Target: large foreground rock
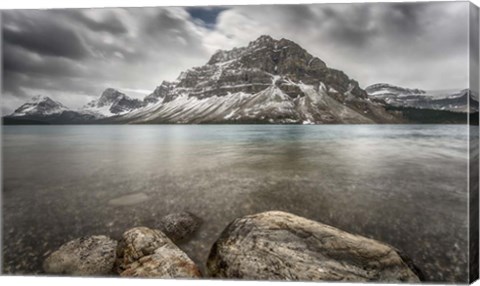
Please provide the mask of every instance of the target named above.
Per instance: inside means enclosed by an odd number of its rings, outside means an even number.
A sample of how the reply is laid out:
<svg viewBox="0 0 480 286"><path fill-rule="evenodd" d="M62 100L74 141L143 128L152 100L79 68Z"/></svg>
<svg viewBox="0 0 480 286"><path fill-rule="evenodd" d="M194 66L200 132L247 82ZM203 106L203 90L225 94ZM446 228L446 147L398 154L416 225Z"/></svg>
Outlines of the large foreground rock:
<svg viewBox="0 0 480 286"><path fill-rule="evenodd" d="M208 270L213 277L258 280L302 280L342 281L420 282L413 265L401 256L397 250L380 242L360 236L351 234L329 226L284 212L270 211L234 220L224 231L212 248L207 264Z"/></svg>
<svg viewBox="0 0 480 286"><path fill-rule="evenodd" d="M165 234L158 230L151 229L144 227L137 227L124 232L122 240L118 243L116 269L121 276L138 277L173 278L196 278L201 276L198 268L194 262L168 238Z"/></svg>
<svg viewBox="0 0 480 286"><path fill-rule="evenodd" d="M164 233L171 239L176 242L189 238L199 227L201 223L201 219L194 215L188 212L171 213L160 219L160 224L159 229Z"/></svg>
<svg viewBox="0 0 480 286"><path fill-rule="evenodd" d="M43 266L44 270L47 274L61 274L79 276L111 275L116 256L116 252L117 242L106 236L101 235L79 238L66 243L60 247L57 251L53 252L44 262Z"/></svg>

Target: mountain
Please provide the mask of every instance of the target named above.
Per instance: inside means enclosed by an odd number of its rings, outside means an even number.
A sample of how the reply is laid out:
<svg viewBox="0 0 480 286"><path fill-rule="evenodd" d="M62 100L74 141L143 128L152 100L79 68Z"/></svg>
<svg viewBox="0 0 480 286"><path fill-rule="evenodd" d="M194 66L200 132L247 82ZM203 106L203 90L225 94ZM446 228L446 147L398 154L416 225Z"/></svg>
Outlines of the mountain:
<svg viewBox="0 0 480 286"><path fill-rule="evenodd" d="M439 110L464 113L469 112L478 112L478 95L477 97L468 89L453 91L426 91L418 89L411 89L385 84L376 84L370 86L365 89L372 100L377 101L384 101L388 106L398 107L424 109Z"/></svg>
<svg viewBox="0 0 480 286"><path fill-rule="evenodd" d="M107 88L101 95L98 100L94 100L86 104L80 112L87 113L97 115L97 117L109 117L130 112L131 111L140 108L144 106L144 102L137 99L133 99L124 94L117 90L112 88Z"/></svg>
<svg viewBox="0 0 480 286"><path fill-rule="evenodd" d="M32 98L27 102L15 110L10 116L13 117L38 116L51 115L61 113L69 109L59 102L55 101L50 98L46 96L41 96L39 95Z"/></svg>
<svg viewBox="0 0 480 286"><path fill-rule="evenodd" d="M80 112L72 110L60 103L46 96L36 96L18 108L11 114L3 118L3 123L6 124L80 124L92 122L96 119L94 116Z"/></svg>
<svg viewBox="0 0 480 286"><path fill-rule="evenodd" d="M144 102L137 99L133 99L115 89L107 88L101 95L98 100L91 101L82 108L78 110L74 110L70 109L59 102L53 100L46 96L38 96L34 97L29 101L18 108L11 114L4 117L4 124L79 124L102 123L109 123L100 121L113 117L130 112L134 110L145 106Z"/></svg>
<svg viewBox="0 0 480 286"><path fill-rule="evenodd" d="M380 84L375 84L367 87L365 90L368 94L370 96L379 96L381 97L387 95L408 94L417 94L417 95L426 93L426 91L419 89L413 89L401 87L384 83L378 83Z"/></svg>
<svg viewBox="0 0 480 286"><path fill-rule="evenodd" d="M226 51L217 51L204 66L195 67L181 73L175 82L164 82L145 98L145 107L115 118L116 122L147 123L319 123L365 123L400 122L398 117L386 111L382 105L371 101L355 80L351 79L341 71L329 68L322 60L310 54L296 43L286 39L275 40L269 36L262 36L246 46Z"/></svg>

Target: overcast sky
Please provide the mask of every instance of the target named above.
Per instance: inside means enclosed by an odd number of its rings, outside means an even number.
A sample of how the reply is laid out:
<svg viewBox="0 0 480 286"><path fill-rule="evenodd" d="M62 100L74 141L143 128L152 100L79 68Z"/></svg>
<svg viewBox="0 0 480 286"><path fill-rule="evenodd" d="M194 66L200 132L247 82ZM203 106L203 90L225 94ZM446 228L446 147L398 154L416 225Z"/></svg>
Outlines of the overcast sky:
<svg viewBox="0 0 480 286"><path fill-rule="evenodd" d="M262 34L267 34L277 39L286 38L295 41L312 54L324 60L329 67L342 70L363 87L376 83L385 82L407 87L429 89L468 88L468 2L442 2L441 3L333 4L266 6L200 7L190 8L118 8L70 10L22 10L2 11L3 49L3 84L2 113L9 113L31 97L39 94L49 96L72 108L77 108L98 97L105 88L114 87L133 97L142 98L164 80L174 80L180 72L193 66L203 65L216 50L244 46Z"/></svg>

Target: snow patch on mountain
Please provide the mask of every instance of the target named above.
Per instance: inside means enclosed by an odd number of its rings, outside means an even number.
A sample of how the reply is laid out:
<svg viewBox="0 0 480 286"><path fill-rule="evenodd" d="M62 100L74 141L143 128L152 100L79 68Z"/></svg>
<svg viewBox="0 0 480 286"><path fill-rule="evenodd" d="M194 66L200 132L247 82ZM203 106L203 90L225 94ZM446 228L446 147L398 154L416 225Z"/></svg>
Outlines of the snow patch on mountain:
<svg viewBox="0 0 480 286"><path fill-rule="evenodd" d="M378 97L382 98L390 96L396 96L417 95L426 94L426 90L407 88L401 87L385 83L381 83L377 84L371 85L365 88L365 90L369 95L371 97Z"/></svg>

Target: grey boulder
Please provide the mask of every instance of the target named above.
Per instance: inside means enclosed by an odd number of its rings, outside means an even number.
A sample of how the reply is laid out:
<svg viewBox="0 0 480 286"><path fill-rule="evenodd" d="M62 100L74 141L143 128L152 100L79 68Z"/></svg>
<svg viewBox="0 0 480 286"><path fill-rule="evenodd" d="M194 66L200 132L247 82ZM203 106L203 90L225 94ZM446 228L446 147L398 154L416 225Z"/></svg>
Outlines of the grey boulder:
<svg viewBox="0 0 480 286"><path fill-rule="evenodd" d="M113 274L112 269L115 263L117 242L106 236L99 235L97 236L92 236L79 238L68 242L64 244L57 250L47 257L43 264L44 271L48 274L61 274L77 276L85 276L108 275Z"/></svg>
<svg viewBox="0 0 480 286"><path fill-rule="evenodd" d="M201 219L194 215L188 212L181 212L177 213L174 213L167 215L160 219L159 223L160 223L159 229L164 233L171 239L176 242L189 238L199 227L201 223Z"/></svg>
<svg viewBox="0 0 480 286"><path fill-rule="evenodd" d="M416 268L393 247L377 241L357 235L351 234L333 227L291 214L278 211L269 211L236 219L227 227L213 246L207 262L207 269L213 277L255 280L300 280L309 281L400 282L420 282Z"/></svg>

